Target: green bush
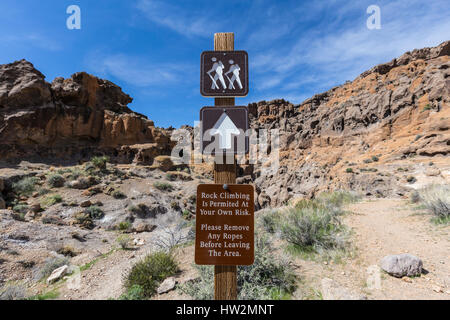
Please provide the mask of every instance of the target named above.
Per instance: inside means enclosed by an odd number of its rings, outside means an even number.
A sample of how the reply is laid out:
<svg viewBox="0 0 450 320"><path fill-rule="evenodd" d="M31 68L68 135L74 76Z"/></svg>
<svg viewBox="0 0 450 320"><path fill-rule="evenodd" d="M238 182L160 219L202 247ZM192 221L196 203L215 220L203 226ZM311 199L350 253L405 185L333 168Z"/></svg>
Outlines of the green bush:
<svg viewBox="0 0 450 320"><path fill-rule="evenodd" d="M341 223L336 213L323 207L318 209L308 208L299 209L295 208L288 209L285 220L283 222L281 228L282 237L297 250L304 252L318 252L322 250L335 249L343 249L346 245L345 235L347 230Z"/></svg>
<svg viewBox="0 0 450 320"><path fill-rule="evenodd" d="M28 196L32 194L36 189L36 185L39 181L39 179L35 177L27 177L15 183L13 183L12 187L14 192L19 195Z"/></svg>
<svg viewBox="0 0 450 320"><path fill-rule="evenodd" d="M113 198L118 199L123 199L127 197L122 191L118 190L114 190L111 195L112 195Z"/></svg>
<svg viewBox="0 0 450 320"><path fill-rule="evenodd" d="M273 256L273 249L266 237L261 237L257 235L255 241L255 260L253 265L240 267L238 269L238 277L237 281L238 289L238 300L254 300L277 299L288 297L295 291L297 279L292 265L288 260L282 259L278 259ZM200 277L197 281L189 282L181 286L182 291L197 300L209 300L213 299L214 289L214 266L196 266L199 272Z"/></svg>
<svg viewBox="0 0 450 320"><path fill-rule="evenodd" d="M141 293L144 298L149 298L155 294L158 287L161 282L168 277L175 275L179 270L179 269L172 255L164 252L157 252L147 256L141 261L135 264L126 276L124 280L125 287L128 291L135 286L139 286L143 289Z"/></svg>
<svg viewBox="0 0 450 320"><path fill-rule="evenodd" d="M379 161L379 158L376 156L372 156L371 160L372 158L372 161L377 162Z"/></svg>
<svg viewBox="0 0 450 320"><path fill-rule="evenodd" d="M351 168L347 168L346 171L348 173L353 173L353 169Z"/></svg>
<svg viewBox="0 0 450 320"><path fill-rule="evenodd" d="M85 211L90 217L91 218L95 220L102 219L104 216L104 212L97 206L93 205L93 206L88 207Z"/></svg>
<svg viewBox="0 0 450 320"><path fill-rule="evenodd" d="M13 211L17 213L21 213L24 214L28 212L29 206L27 204L23 203L20 203L18 204L13 207Z"/></svg>
<svg viewBox="0 0 450 320"><path fill-rule="evenodd" d="M74 218L75 218L75 223L79 225L84 228L89 229L93 229L94 227L95 226L91 217L88 213L83 212L79 212L81 213L76 214Z"/></svg>
<svg viewBox="0 0 450 320"><path fill-rule="evenodd" d="M119 223L117 227L120 231L128 231L131 227L131 223L128 221L123 221Z"/></svg>
<svg viewBox="0 0 450 320"><path fill-rule="evenodd" d="M47 208L52 206L57 203L61 203L62 201L62 197L58 194L53 194L55 195L50 195L41 200L41 206Z"/></svg>
<svg viewBox="0 0 450 320"><path fill-rule="evenodd" d="M106 166L109 160L109 157L105 156L101 156L101 157L96 156L91 159L91 163L96 167L99 169L106 169Z"/></svg>
<svg viewBox="0 0 450 320"><path fill-rule="evenodd" d="M263 229L267 232L272 234L277 232L279 228L281 220L281 215L279 211L275 210L270 210L272 211L265 212L261 215L260 222Z"/></svg>
<svg viewBox="0 0 450 320"><path fill-rule="evenodd" d="M53 188L59 188L64 186L65 181L64 177L59 174L53 174L55 173L48 175L47 181L48 185Z"/></svg>
<svg viewBox="0 0 450 320"><path fill-rule="evenodd" d="M131 244L131 237L127 235L120 235L117 239L118 244L119 244L122 249L127 250L130 248Z"/></svg>
<svg viewBox="0 0 450 320"><path fill-rule="evenodd" d="M171 173L167 173L166 175L166 179L170 181L174 181L177 180L177 175Z"/></svg>
<svg viewBox="0 0 450 320"><path fill-rule="evenodd" d="M119 300L143 300L145 299L144 292L143 288L141 286L137 285L133 285L130 289L128 289L126 293L122 294L119 298Z"/></svg>
<svg viewBox="0 0 450 320"><path fill-rule="evenodd" d="M174 188L173 187L170 183L159 182L155 182L154 185L154 187L161 191L169 191L169 192L173 191Z"/></svg>
<svg viewBox="0 0 450 320"><path fill-rule="evenodd" d="M431 185L419 191L420 200L425 207L429 212L435 216L435 222L440 223L446 224L450 222L450 185Z"/></svg>

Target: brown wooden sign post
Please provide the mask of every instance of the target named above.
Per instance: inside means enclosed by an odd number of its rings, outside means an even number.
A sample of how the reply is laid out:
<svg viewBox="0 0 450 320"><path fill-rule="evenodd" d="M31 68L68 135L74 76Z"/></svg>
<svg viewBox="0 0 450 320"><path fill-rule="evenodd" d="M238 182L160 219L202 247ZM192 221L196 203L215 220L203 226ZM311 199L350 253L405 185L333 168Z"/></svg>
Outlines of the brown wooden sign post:
<svg viewBox="0 0 450 320"><path fill-rule="evenodd" d="M215 300L237 300L237 266L215 266ZM236 164L234 159L232 164L227 164L226 160L221 162L224 164L214 164L214 181L218 184L236 184ZM214 51L234 51L234 33L216 33L214 36ZM235 98L215 98L215 106L235 106Z"/></svg>

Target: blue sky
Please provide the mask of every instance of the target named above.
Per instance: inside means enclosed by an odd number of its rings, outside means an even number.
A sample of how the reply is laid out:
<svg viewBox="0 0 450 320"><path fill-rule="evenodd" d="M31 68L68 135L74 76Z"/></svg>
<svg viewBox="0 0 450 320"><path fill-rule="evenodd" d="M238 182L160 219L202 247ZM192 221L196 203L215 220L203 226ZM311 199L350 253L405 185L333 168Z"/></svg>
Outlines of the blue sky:
<svg viewBox="0 0 450 320"><path fill-rule="evenodd" d="M237 105L282 97L297 104L311 96L353 79L366 70L379 63L386 62L408 50L436 45L450 38L450 4L449 0L369 1L347 1L341 0L317 1L240 1L234 0L222 1L86 0L77 1L53 0L1 0L0 5L0 65L24 58L32 62L51 81L58 76L68 77L75 72L84 71L112 81L134 98L130 108L146 115L161 127L191 125L199 118L199 110L204 106L213 105L213 99L202 97L199 92L200 53L213 48L213 33L218 32L235 32L235 50L248 50L250 67L250 95L236 100ZM81 30L68 30L66 8L74 4L81 8ZM381 10L381 30L370 30L365 26L369 15L366 11L369 5L378 5Z"/></svg>

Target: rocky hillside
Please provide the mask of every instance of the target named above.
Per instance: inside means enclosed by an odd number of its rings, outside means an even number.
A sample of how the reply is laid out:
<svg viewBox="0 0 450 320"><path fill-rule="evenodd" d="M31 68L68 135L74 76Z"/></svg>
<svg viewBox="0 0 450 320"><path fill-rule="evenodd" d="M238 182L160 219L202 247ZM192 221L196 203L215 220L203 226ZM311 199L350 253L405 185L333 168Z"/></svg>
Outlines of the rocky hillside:
<svg viewBox="0 0 450 320"><path fill-rule="evenodd" d="M280 129L280 166L274 173L266 170L274 159L274 153L255 166L240 166L239 183L254 183L258 194L258 207L278 206L295 197L311 197L322 190L343 188L358 191L367 196L385 197L406 195L409 191L429 183L444 183L449 181L450 125L449 93L450 87L450 41L436 47L415 50L363 73L357 79L310 98L298 106L282 100L249 104L252 129ZM24 60L0 66L0 133L1 161L73 162L88 160L94 154L107 154L114 162L152 165L156 156L169 154L175 144L170 140L171 130L157 128L145 116L135 113L126 106L133 100L113 83L84 73L76 73L70 79L56 78L51 84L28 62ZM211 166L207 165L191 167L200 174L211 174Z"/></svg>
<svg viewBox="0 0 450 320"><path fill-rule="evenodd" d="M250 104L252 128L280 129L281 138L280 167L276 173L267 173L261 168L268 167L273 159L255 168L252 175L240 179L244 181L254 181L259 194L258 201L261 207L269 205L277 206L294 197L310 197L321 190L341 188L361 192L367 196L387 197L404 195L410 190L432 182L441 183L450 181L450 110L449 106L450 74L450 41L433 48L427 48L408 52L386 64L379 65L360 75L357 79L310 98L297 106L283 100Z"/></svg>
<svg viewBox="0 0 450 320"><path fill-rule="evenodd" d="M57 78L50 84L46 82L44 75L34 68L30 62L23 60L0 66L0 136L1 160L32 160L53 159L73 161L87 158L96 153L113 155L118 162L152 162L155 156L169 153L171 148L168 131L155 128L154 123L142 115L135 113L126 106L133 101L131 97L122 92L121 88L106 80L99 79L84 72L75 74L69 79Z"/></svg>

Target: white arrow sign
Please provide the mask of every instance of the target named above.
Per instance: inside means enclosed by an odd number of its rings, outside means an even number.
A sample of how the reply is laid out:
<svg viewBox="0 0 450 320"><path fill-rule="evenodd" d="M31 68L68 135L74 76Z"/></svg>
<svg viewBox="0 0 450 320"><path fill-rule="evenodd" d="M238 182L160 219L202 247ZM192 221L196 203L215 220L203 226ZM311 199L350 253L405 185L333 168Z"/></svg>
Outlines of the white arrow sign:
<svg viewBox="0 0 450 320"><path fill-rule="evenodd" d="M211 136L219 135L219 149L232 149L232 143L233 135L239 135L240 131L233 122L228 115L224 112L216 123L210 131Z"/></svg>

